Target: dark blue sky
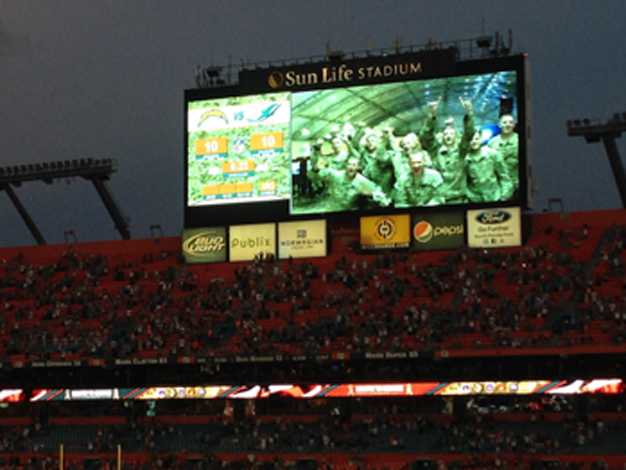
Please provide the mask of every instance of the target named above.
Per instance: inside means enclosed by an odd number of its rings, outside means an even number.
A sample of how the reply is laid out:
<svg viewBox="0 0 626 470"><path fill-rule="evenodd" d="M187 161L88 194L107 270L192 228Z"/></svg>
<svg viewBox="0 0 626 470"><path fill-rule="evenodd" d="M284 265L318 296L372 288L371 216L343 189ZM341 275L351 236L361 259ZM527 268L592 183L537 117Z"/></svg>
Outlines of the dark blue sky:
<svg viewBox="0 0 626 470"><path fill-rule="evenodd" d="M551 197L560 197L569 211L616 208L622 205L602 146L566 136L566 120L575 118L608 119L615 112L626 112L626 1L471 1L440 0L436 2L409 0L387 2L368 0L321 1L237 0L224 1L114 0L0 0L0 166L82 158L115 158L120 168L109 184L124 212L130 217L133 238L149 237L151 224L160 223L166 235L179 235L182 229L183 183L183 89L194 88L194 68L198 65L252 62L323 55L327 42L344 51L364 50L368 36L374 49L391 47L395 38L401 38L402 45L423 44L431 37L440 41L472 38L487 33L514 31L514 50L527 52L531 58L535 173L540 181L534 209L541 212ZM80 242L120 238L94 189L85 180L69 182L26 184L16 191L50 244L63 242L63 230L74 229ZM0 246L35 244L33 239L5 193L0 193ZM626 153L625 136L618 144L622 154Z"/></svg>

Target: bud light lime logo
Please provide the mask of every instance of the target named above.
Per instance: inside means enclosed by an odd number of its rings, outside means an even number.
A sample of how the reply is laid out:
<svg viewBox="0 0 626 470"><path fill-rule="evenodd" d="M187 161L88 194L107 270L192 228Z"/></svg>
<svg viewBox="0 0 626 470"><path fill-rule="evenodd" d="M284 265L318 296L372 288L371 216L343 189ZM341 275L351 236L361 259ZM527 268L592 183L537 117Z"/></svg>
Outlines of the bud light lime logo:
<svg viewBox="0 0 626 470"><path fill-rule="evenodd" d="M413 230L414 238L420 243L428 243L433 237L434 231L432 226L429 222L425 221L420 221L415 225Z"/></svg>

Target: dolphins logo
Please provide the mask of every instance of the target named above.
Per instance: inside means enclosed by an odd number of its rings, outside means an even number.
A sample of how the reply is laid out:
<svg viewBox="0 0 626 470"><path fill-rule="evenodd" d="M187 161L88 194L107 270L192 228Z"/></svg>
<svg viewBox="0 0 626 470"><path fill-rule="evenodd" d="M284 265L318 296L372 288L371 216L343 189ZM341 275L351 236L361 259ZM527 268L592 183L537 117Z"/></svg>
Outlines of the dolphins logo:
<svg viewBox="0 0 626 470"><path fill-rule="evenodd" d="M228 119L225 113L218 109L212 109L202 114L198 122L197 127L199 127L206 121L212 118L215 118L223 120L225 124L228 124Z"/></svg>
<svg viewBox="0 0 626 470"><path fill-rule="evenodd" d="M269 106L262 111L261 112L258 118L254 119L248 119L248 122L255 123L259 123L264 121L273 116L281 105L279 104L274 103Z"/></svg>

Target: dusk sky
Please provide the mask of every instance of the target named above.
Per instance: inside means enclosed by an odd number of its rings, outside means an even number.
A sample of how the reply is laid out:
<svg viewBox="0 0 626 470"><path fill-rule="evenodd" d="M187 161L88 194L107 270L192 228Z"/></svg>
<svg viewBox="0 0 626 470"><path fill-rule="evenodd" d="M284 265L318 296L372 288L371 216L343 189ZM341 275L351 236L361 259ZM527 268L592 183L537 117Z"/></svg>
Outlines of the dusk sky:
<svg viewBox="0 0 626 470"><path fill-rule="evenodd" d="M327 43L346 52L365 50L368 36L373 49L391 48L397 37L403 46L425 44L431 38L440 41L468 39L497 31L506 36L513 30L513 51L529 53L531 64L534 172L538 180L534 211L543 211L549 198L560 197L567 211L620 208L621 202L602 144L587 144L583 138L567 137L566 120L578 118L607 120L616 112L626 112L626 1L508 1L453 1L293 0L168 1L164 0L0 0L0 167L80 158L117 159L119 170L108 184L124 213L129 217L132 238L150 237L150 224L160 224L166 236L180 236L183 222L183 163L184 89L195 88L194 69L198 66L250 63L324 55ZM79 241L116 240L120 237L93 186L83 179L49 185L40 182L26 183L16 192L49 243L62 243L64 230L74 230ZM34 245L34 240L4 191L0 191L0 246ZM626 135L617 141L622 157L626 152Z"/></svg>

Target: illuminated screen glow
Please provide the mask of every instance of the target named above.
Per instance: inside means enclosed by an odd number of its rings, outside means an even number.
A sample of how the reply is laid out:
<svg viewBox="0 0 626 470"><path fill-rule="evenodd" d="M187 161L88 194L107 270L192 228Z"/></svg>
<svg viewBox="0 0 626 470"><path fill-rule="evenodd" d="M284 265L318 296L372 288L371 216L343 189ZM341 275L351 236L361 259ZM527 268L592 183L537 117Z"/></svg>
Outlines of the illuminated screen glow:
<svg viewBox="0 0 626 470"><path fill-rule="evenodd" d="M216 399L261 399L277 396L299 399L367 397L434 396L540 395L622 394L626 392L624 382L620 379L567 380L491 381L421 382L395 383L358 383L297 385L293 384L257 385L221 385L125 388L81 390L63 389L35 389L29 401L33 402L46 401L117 400L170 400L193 399L199 400ZM23 395L20 390L19 399L14 399L9 401L21 401Z"/></svg>
<svg viewBox="0 0 626 470"><path fill-rule="evenodd" d="M266 95L256 95L190 103L188 111L188 189L188 205L194 206L289 199L291 191L290 122L291 118L289 95L285 93Z"/></svg>
<svg viewBox="0 0 626 470"><path fill-rule="evenodd" d="M247 203L278 203L287 205L285 213L289 215L312 214L466 204L508 202L520 202L520 171L519 118L518 75L515 70L490 73L316 90L282 92L189 101L187 105L187 208Z"/></svg>

